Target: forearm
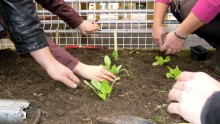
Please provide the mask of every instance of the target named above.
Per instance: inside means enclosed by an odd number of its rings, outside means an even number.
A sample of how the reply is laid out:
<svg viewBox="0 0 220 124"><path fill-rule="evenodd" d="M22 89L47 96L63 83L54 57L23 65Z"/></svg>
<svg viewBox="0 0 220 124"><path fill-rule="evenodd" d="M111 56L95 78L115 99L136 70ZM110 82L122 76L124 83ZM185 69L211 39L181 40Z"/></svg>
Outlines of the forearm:
<svg viewBox="0 0 220 124"><path fill-rule="evenodd" d="M202 21L191 12L190 13L184 21L180 24L176 30L176 31L180 36L185 37L186 37L193 32L205 24L203 21Z"/></svg>
<svg viewBox="0 0 220 124"><path fill-rule="evenodd" d="M198 0L198 1L192 9L191 11L201 20L206 23L208 23L216 17L220 12L220 1L218 0Z"/></svg>
<svg viewBox="0 0 220 124"><path fill-rule="evenodd" d="M67 67L71 70L73 70L78 63L80 61L64 49L55 44L50 38L46 37L47 39L48 45L49 43L49 48L52 54L55 58L58 61L62 64Z"/></svg>
<svg viewBox="0 0 220 124"><path fill-rule="evenodd" d="M49 49L49 47L44 47L44 48L31 52L30 53L33 58L46 70L51 66L53 67L52 63L53 64L57 62L56 61L54 57L52 55Z"/></svg>
<svg viewBox="0 0 220 124"><path fill-rule="evenodd" d="M160 27L163 23L163 21L169 6L166 4L159 2L158 2L155 4L154 13L153 25L156 26L160 25Z"/></svg>

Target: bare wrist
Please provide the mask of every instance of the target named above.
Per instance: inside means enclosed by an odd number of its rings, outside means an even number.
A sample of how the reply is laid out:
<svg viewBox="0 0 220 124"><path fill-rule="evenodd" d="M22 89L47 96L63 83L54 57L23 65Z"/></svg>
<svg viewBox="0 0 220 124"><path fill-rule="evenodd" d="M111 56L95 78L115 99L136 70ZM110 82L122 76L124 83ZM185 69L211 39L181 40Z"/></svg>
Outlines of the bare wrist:
<svg viewBox="0 0 220 124"><path fill-rule="evenodd" d="M83 20L78 27L78 28L82 28L81 27L83 24L85 20Z"/></svg>
<svg viewBox="0 0 220 124"><path fill-rule="evenodd" d="M82 69L83 63L81 63L80 60L74 68L73 67L73 72L79 74L80 70Z"/></svg>
<svg viewBox="0 0 220 124"><path fill-rule="evenodd" d="M57 62L56 60L52 55L49 49L49 47L44 47L44 48L34 51L30 53L33 58L46 70L52 66L53 64Z"/></svg>
<svg viewBox="0 0 220 124"><path fill-rule="evenodd" d="M163 26L163 24L161 23L155 23L154 21L153 26Z"/></svg>
<svg viewBox="0 0 220 124"><path fill-rule="evenodd" d="M174 34L178 39L185 40L187 39L187 36L183 36L180 34L175 31L177 30L174 30Z"/></svg>

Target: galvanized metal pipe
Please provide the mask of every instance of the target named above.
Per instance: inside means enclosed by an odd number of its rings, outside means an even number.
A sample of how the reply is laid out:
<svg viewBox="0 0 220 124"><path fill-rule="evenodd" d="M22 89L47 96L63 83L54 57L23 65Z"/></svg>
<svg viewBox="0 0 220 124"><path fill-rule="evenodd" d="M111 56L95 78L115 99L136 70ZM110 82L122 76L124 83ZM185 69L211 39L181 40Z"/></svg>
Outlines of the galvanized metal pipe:
<svg viewBox="0 0 220 124"><path fill-rule="evenodd" d="M0 124L19 124L23 123L23 120L26 119L26 112L24 110L28 108L30 104L28 101L24 100L20 100L6 99L0 99Z"/></svg>

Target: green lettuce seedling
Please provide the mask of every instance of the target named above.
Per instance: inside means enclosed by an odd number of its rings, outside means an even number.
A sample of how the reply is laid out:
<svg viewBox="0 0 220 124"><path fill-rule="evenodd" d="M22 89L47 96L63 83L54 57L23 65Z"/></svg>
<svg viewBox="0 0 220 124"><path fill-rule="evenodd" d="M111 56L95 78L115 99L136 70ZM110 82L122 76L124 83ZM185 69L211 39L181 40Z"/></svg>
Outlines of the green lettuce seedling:
<svg viewBox="0 0 220 124"><path fill-rule="evenodd" d="M114 80L111 85L110 85L108 81L104 80L101 82L98 81L94 79L89 82L85 80L84 79L84 83L90 87L91 88L92 88L95 93L101 98L105 101L105 100L109 99L110 95L112 91L112 88L114 84L117 80L120 80L120 77L118 77L115 79ZM129 74L127 70L123 69L122 70L122 65L116 66L115 63L112 67L111 65L111 63L112 65L111 60L108 55L105 55L104 58L104 67L109 71L115 75L119 74L122 71L126 71L129 77ZM115 50L112 54L112 55L116 61L118 58L118 52L116 51Z"/></svg>
<svg viewBox="0 0 220 124"><path fill-rule="evenodd" d="M115 61L119 60L118 59L118 51L114 50L112 53L112 57L113 56Z"/></svg>
<svg viewBox="0 0 220 124"><path fill-rule="evenodd" d="M110 71L111 69L111 61L108 55L105 55L104 58L104 62L105 66L104 67L108 70Z"/></svg>
<svg viewBox="0 0 220 124"><path fill-rule="evenodd" d="M111 85L107 82L109 81L104 80L101 82L98 81L94 79L89 82L85 80L84 79L84 83L90 87L91 88L92 88L95 93L101 98L105 101L105 100L109 99L110 95L112 91L112 88L114 84L117 80L121 80L120 79L118 76L113 82Z"/></svg>
<svg viewBox="0 0 220 124"><path fill-rule="evenodd" d="M168 71L170 72L166 73L166 77L169 78L174 78L175 79L183 72L179 69L178 64L175 69L173 69L168 66L166 67L170 70Z"/></svg>
<svg viewBox="0 0 220 124"><path fill-rule="evenodd" d="M104 63L105 65L104 66L107 70L116 75L120 73L122 71L124 71L129 75L128 71L126 69L122 69L122 65L116 66L115 63L112 67L111 65L111 61L108 55L105 55L104 59Z"/></svg>
<svg viewBox="0 0 220 124"><path fill-rule="evenodd" d="M157 56L156 55L155 60L158 60L155 62L151 64L154 66L163 65L165 63L170 61L170 56L166 56L166 58L164 60L162 56Z"/></svg>

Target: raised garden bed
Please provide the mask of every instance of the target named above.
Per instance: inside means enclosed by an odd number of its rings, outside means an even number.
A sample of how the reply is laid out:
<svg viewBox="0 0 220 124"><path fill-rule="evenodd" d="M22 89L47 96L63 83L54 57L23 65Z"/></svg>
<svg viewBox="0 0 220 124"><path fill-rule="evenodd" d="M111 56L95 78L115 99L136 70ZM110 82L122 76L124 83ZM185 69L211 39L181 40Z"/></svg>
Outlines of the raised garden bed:
<svg viewBox="0 0 220 124"><path fill-rule="evenodd" d="M16 53L9 50L0 50L0 94L1 98L10 99L20 99L31 100L33 105L40 109L42 112L42 116L38 118L39 124L109 124L105 121L113 116L122 115L132 115L153 121L158 124L171 124L184 122L185 121L178 116L169 114L166 110L167 100L167 95L169 90L175 82L175 79L166 79L166 74L168 70L167 66L174 68L177 64L182 71L202 71L209 74L218 80L220 80L220 76L216 74L210 69L204 66L203 67L203 62L190 59L190 51L183 51L171 57L171 61L161 66L152 66L152 63L155 62L155 58L158 54L157 50L119 50L119 59L117 63L120 64L131 73L131 77L127 77L122 73L120 73L121 80L120 80L114 85L112 93L108 100L104 101L97 96L88 86L83 83L84 78L81 78L81 85L76 89L72 89L59 82L52 80L46 73L30 56L26 55L18 56ZM107 54L111 55L112 50L99 50L71 49L70 52L84 63L89 64L98 65L103 64L103 57Z"/></svg>

